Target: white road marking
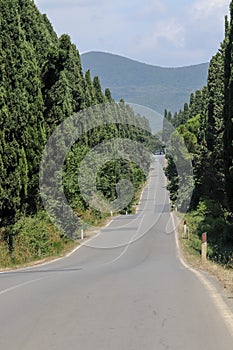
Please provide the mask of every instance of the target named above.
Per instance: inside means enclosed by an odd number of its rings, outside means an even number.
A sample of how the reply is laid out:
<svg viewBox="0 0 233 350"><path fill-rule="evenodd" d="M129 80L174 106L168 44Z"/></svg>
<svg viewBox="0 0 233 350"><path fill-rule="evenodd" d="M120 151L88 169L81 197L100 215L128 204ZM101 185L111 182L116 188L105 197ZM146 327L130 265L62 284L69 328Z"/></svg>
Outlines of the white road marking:
<svg viewBox="0 0 233 350"><path fill-rule="evenodd" d="M5 294L14 290L25 286L36 282L47 278L49 277L44 277L42 278L36 279L25 282L11 287L3 290L1 292L0 290L0 295L1 295Z"/></svg>

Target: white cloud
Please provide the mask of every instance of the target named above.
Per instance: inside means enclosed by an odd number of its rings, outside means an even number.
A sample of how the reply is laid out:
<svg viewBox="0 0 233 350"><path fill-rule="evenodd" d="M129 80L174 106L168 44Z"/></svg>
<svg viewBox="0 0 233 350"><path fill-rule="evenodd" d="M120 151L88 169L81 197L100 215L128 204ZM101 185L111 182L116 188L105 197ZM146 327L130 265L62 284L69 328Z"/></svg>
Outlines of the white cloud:
<svg viewBox="0 0 233 350"><path fill-rule="evenodd" d="M173 66L191 64L207 61L216 53L223 38L224 30L224 15L228 14L229 0L179 0L175 2L171 0L77 0L35 0L41 10L47 13L58 35L64 33L69 33L72 39L77 45L80 52L92 51L94 50L112 52L153 64Z"/></svg>
<svg viewBox="0 0 233 350"><path fill-rule="evenodd" d="M159 41L165 40L171 44L173 46L178 48L184 46L185 38L185 31L182 25L174 19L168 19L170 20L166 20L158 21L156 22L152 32L147 32L147 37L144 36L141 40L142 44L145 48L153 47L157 47Z"/></svg>
<svg viewBox="0 0 233 350"><path fill-rule="evenodd" d="M167 40L176 47L182 47L184 46L185 38L185 30L183 26L175 19L173 19L166 22L165 21L157 23L156 30L154 33L155 37L159 38L163 38Z"/></svg>
<svg viewBox="0 0 233 350"><path fill-rule="evenodd" d="M160 0L152 0L151 2L145 3L144 8L143 7L140 11L140 15L143 17L157 16L158 14L165 13L168 9L165 3Z"/></svg>
<svg viewBox="0 0 233 350"><path fill-rule="evenodd" d="M48 0L35 0L36 5L43 7L55 9L62 8L86 7L93 6L97 6L97 4L95 0ZM101 2L101 0L98 1Z"/></svg>
<svg viewBox="0 0 233 350"><path fill-rule="evenodd" d="M192 6L191 5L191 10L190 12L193 16L196 19L200 19L215 15L219 16L220 13L224 14L227 6L229 5L229 0L196 0Z"/></svg>

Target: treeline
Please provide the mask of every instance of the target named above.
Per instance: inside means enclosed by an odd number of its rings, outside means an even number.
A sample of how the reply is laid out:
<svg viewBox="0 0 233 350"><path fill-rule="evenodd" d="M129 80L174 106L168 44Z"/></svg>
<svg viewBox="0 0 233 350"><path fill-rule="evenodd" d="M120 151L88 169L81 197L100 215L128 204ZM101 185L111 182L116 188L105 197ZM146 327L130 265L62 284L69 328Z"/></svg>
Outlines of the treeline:
<svg viewBox="0 0 233 350"><path fill-rule="evenodd" d="M171 122L182 137L190 154L191 154L194 176L194 190L189 209L194 212L204 214L205 219L199 231L204 230L209 231L210 240L217 251L221 251L223 248L232 253L233 241L233 134L233 26L233 1L230 5L230 22L226 16L225 21L225 37L216 55L211 59L208 76L207 85L201 90L191 94L189 103L185 103L183 109L173 115L169 112L165 110L165 117ZM166 171L169 181L169 188L173 201L176 202L179 178L174 161L168 154L168 167Z"/></svg>
<svg viewBox="0 0 233 350"><path fill-rule="evenodd" d="M98 76L92 80L89 70L83 74L78 50L67 35L57 36L52 27L46 15L40 13L32 0L0 0L0 170L0 223L1 237L8 240L18 233L19 227L18 223L23 217L32 216L40 212L43 208L39 190L39 167L42 153L48 139L57 126L68 117L91 106L106 103L114 103L108 88L103 93ZM83 136L73 148L69 155L70 163L66 162L64 181L67 195L76 211L82 215L86 211L91 210L82 198L74 179L80 161L91 148L99 142L112 137L129 138L151 144L146 120L142 118L142 125L137 127L130 125L120 126L113 123L111 127L109 126L97 128ZM145 175L136 165L117 160L112 162L108 168L103 169L104 180L99 182L99 190L109 199L114 199L117 194L112 184L122 176L131 179L136 190L145 179ZM129 119L135 117L132 109L122 103L123 108ZM110 180L113 167L116 180ZM92 215L102 216L99 212Z"/></svg>

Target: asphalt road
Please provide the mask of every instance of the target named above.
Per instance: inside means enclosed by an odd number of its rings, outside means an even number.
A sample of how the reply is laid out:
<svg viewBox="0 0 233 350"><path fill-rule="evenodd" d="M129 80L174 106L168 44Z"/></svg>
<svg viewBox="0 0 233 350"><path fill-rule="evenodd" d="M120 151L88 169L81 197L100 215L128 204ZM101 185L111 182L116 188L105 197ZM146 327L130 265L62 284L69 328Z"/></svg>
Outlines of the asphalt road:
<svg viewBox="0 0 233 350"><path fill-rule="evenodd" d="M173 223L169 209L169 201L162 169L164 160L163 156L157 156L148 185L144 190L138 215L120 216L116 218L92 240L88 242L69 257L38 267L0 274L0 350L75 350L168 350L233 350L233 338L211 294L193 272L183 266L178 258Z"/></svg>

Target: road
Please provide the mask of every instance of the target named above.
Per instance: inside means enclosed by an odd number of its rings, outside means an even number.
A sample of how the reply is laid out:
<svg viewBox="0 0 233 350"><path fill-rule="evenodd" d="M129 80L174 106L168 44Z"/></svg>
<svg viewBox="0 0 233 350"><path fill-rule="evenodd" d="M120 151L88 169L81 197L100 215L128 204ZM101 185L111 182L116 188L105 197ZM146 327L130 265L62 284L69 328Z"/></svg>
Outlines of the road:
<svg viewBox="0 0 233 350"><path fill-rule="evenodd" d="M137 215L118 216L92 240L88 242L70 256L42 266L0 274L0 350L7 350L82 350L209 350L233 350L233 339L216 304L210 293L193 272L181 264L177 252L173 223L169 209L169 198L165 187L166 181L162 171L164 160L164 156L156 156L149 182L143 193L140 206Z"/></svg>

